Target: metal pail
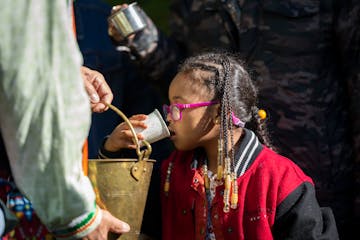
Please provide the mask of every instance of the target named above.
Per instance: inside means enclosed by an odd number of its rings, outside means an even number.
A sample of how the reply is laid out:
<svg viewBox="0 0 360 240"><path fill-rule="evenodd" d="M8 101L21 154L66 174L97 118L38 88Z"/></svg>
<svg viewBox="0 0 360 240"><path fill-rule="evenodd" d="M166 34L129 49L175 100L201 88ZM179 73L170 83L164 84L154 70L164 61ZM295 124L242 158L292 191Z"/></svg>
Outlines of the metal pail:
<svg viewBox="0 0 360 240"><path fill-rule="evenodd" d="M131 229L129 233L122 234L120 237L110 233L108 239L133 240L139 239L142 220L146 202L153 166L156 161L148 158L151 153L151 145L145 142L147 149L140 151L139 143L133 128L130 122L122 112L110 104L109 106L115 111L129 124L134 136L134 141L138 147L137 149L138 159L89 159L88 164L88 176L94 188L97 204L102 208L107 210L116 217L130 225Z"/></svg>

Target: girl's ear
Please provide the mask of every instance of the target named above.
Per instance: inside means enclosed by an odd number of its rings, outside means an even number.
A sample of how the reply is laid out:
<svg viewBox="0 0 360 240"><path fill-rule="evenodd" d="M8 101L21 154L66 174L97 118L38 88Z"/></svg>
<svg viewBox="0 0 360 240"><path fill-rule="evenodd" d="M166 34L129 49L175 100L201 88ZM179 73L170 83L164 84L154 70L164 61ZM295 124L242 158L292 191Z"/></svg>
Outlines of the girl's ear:
<svg viewBox="0 0 360 240"><path fill-rule="evenodd" d="M220 122L221 118L221 113L220 115L221 111L220 104L216 104L214 107L213 116L213 120L214 124L220 124L221 120Z"/></svg>

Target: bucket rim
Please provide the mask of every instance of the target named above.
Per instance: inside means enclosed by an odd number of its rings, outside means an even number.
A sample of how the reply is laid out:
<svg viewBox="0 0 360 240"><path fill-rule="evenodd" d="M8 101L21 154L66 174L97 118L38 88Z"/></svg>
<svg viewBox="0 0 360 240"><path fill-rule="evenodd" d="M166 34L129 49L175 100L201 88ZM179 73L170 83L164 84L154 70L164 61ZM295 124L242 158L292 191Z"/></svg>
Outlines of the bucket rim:
<svg viewBox="0 0 360 240"><path fill-rule="evenodd" d="M110 159L88 159L89 163L92 162L138 162L139 160L135 158L112 158ZM152 159L143 159L140 161L152 162L156 162L156 160Z"/></svg>

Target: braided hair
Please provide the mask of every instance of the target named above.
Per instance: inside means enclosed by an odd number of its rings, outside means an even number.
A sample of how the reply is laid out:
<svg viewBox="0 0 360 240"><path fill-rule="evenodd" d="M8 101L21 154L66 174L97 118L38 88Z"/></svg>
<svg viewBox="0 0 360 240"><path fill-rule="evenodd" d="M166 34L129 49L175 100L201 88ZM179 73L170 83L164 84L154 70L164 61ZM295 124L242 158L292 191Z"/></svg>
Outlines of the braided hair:
<svg viewBox="0 0 360 240"><path fill-rule="evenodd" d="M191 57L187 59L180 65L179 72L188 72L200 70L211 74L203 74L203 83L214 95L213 100L217 100L220 104L221 108L220 117L220 138L223 139L224 153L234 155L233 148L230 149L230 153L228 153L228 133L230 133L231 146L234 146L233 137L233 131L234 125L231 117L233 113L238 118L245 123L247 128L254 130L257 134L261 142L270 148L272 147L266 126L265 121L258 116L257 97L258 91L248 72L245 70L243 62L235 55L228 53L222 53L210 52Z"/></svg>

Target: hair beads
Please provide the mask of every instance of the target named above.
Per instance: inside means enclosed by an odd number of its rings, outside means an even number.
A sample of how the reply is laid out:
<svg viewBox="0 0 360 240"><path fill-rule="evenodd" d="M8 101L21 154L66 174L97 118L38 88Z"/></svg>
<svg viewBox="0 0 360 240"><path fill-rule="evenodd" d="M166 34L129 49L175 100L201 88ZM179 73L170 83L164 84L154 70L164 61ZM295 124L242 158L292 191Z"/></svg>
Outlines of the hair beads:
<svg viewBox="0 0 360 240"><path fill-rule="evenodd" d="M223 198L224 206L223 211L226 213L230 211L230 198L231 182L231 178L230 174L226 174L225 179L225 185Z"/></svg>
<svg viewBox="0 0 360 240"><path fill-rule="evenodd" d="M204 182L205 190L208 192L210 189L210 180L208 175L207 164L204 164Z"/></svg>
<svg viewBox="0 0 360 240"><path fill-rule="evenodd" d="M164 191L167 196L170 188L170 181L171 173L173 165L173 162L170 162L167 170L166 178L164 186Z"/></svg>
<svg viewBox="0 0 360 240"><path fill-rule="evenodd" d="M218 163L217 172L217 180L222 180L223 178L223 170L224 172L223 165L223 154L222 141L220 137L218 140L218 152L217 159Z"/></svg>
<svg viewBox="0 0 360 240"><path fill-rule="evenodd" d="M261 109L259 110L258 111L258 115L260 118L260 119L264 120L265 119L267 115L265 110Z"/></svg>
<svg viewBox="0 0 360 240"><path fill-rule="evenodd" d="M236 175L233 172L232 181L232 189L231 202L231 206L230 204L231 209L236 209L238 205L238 188Z"/></svg>

